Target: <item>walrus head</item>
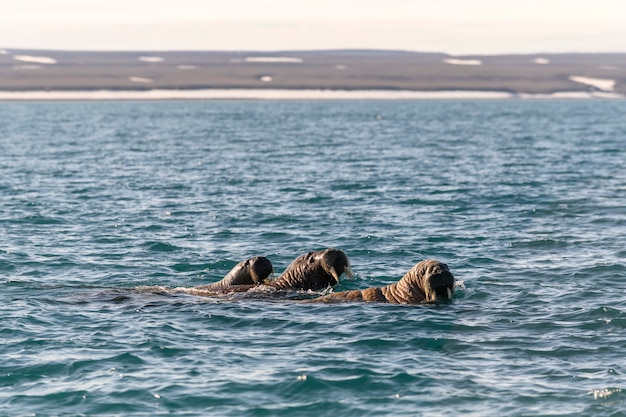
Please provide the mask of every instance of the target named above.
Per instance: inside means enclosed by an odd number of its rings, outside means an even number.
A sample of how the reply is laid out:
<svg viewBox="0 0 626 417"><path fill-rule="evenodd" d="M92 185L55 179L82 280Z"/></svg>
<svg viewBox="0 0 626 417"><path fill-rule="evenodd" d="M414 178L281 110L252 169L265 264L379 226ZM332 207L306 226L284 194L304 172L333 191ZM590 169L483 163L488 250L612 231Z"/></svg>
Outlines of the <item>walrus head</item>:
<svg viewBox="0 0 626 417"><path fill-rule="evenodd" d="M239 263L229 271L229 273L221 280L217 282L194 288L198 290L223 289L237 285L253 285L260 284L273 273L273 267L271 262L266 257L260 256L255 256Z"/></svg>
<svg viewBox="0 0 626 417"><path fill-rule="evenodd" d="M291 263L279 278L267 284L280 289L289 290L319 290L339 283L340 275L344 272L349 278L353 276L348 258L344 252L336 249L328 248L329 249L311 252L300 256Z"/></svg>
<svg viewBox="0 0 626 417"><path fill-rule="evenodd" d="M254 284L260 284L273 273L273 266L271 262L266 257L260 256L256 256L245 261L243 269L247 269L250 278Z"/></svg>
<svg viewBox="0 0 626 417"><path fill-rule="evenodd" d="M382 292L389 302L404 303L433 302L440 300L448 300L452 297L454 286L454 278L446 264L435 260L424 260L417 264L410 270L396 283L382 288Z"/></svg>

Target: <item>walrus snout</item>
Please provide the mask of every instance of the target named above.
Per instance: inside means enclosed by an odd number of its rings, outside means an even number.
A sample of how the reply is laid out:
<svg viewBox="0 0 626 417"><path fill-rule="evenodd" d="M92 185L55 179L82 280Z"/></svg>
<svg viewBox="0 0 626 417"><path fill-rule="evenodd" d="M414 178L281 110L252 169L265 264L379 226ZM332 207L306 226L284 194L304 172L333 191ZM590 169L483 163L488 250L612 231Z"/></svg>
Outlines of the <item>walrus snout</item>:
<svg viewBox="0 0 626 417"><path fill-rule="evenodd" d="M433 302L439 300L450 300L452 297L454 289L454 278L445 264L441 264L436 267L434 271L428 271L427 274L424 278L423 288L425 295L425 302Z"/></svg>
<svg viewBox="0 0 626 417"><path fill-rule="evenodd" d="M274 272L272 263L268 258L261 256L257 256L248 260L249 264L250 275L252 279L255 284L260 284Z"/></svg>
<svg viewBox="0 0 626 417"><path fill-rule="evenodd" d="M321 261L325 270L333 277L335 281L334 285L339 284L340 274L345 273L349 278L353 278L353 274L350 267L350 263L348 257L343 251L331 248L321 252Z"/></svg>

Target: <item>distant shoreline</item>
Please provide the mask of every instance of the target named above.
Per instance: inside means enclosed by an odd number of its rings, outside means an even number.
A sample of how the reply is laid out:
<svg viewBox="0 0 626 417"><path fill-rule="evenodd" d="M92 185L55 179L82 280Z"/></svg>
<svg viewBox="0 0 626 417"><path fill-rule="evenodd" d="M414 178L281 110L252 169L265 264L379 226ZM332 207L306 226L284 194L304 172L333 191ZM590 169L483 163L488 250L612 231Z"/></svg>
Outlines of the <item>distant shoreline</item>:
<svg viewBox="0 0 626 417"><path fill-rule="evenodd" d="M154 89L150 90L68 90L46 91L0 91L0 101L104 101L127 100L149 101L154 100L453 100L457 99L488 100L517 99L622 99L626 98L623 94L603 92L588 92L574 91L545 94L513 93L501 91L423 91L401 90L359 90L283 89Z"/></svg>
<svg viewBox="0 0 626 417"><path fill-rule="evenodd" d="M2 99L70 99L219 99L224 98L279 99L382 99L495 98L626 98L626 54L556 54L452 56L448 54L366 50L352 51L277 51L270 52L234 51L227 52L195 51L149 51L107 52L22 50L0 49L0 92Z"/></svg>

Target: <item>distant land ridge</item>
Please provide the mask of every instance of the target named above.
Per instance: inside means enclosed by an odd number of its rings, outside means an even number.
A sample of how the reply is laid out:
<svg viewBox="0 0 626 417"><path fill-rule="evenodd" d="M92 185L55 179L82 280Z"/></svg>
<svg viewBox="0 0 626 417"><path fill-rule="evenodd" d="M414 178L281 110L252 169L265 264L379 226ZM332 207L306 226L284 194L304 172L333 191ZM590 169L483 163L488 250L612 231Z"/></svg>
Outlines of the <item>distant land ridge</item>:
<svg viewBox="0 0 626 417"><path fill-rule="evenodd" d="M587 92L592 91L626 94L626 53L587 53L453 56L444 53L385 50L371 50L251 51L86 51L32 50L0 48L0 91L60 91L182 89L293 89L360 90L463 91L498 91L514 93L549 94L560 92Z"/></svg>

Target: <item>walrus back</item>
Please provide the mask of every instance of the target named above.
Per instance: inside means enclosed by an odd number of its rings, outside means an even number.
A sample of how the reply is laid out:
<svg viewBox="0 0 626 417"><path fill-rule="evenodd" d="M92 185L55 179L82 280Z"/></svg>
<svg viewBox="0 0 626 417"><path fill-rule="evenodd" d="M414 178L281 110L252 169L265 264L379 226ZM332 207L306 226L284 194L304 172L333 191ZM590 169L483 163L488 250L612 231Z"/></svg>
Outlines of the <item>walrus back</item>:
<svg viewBox="0 0 626 417"><path fill-rule="evenodd" d="M304 291L311 290L316 291L327 287L329 284L328 274L319 268L311 267L306 264L294 265L291 269L286 270L280 277L275 280L268 283L268 285L281 290L299 290Z"/></svg>
<svg viewBox="0 0 626 417"><path fill-rule="evenodd" d="M337 303L342 302L387 302L380 288L376 287L374 287L361 290L344 291L335 293L331 293L321 297L307 301L310 302Z"/></svg>

